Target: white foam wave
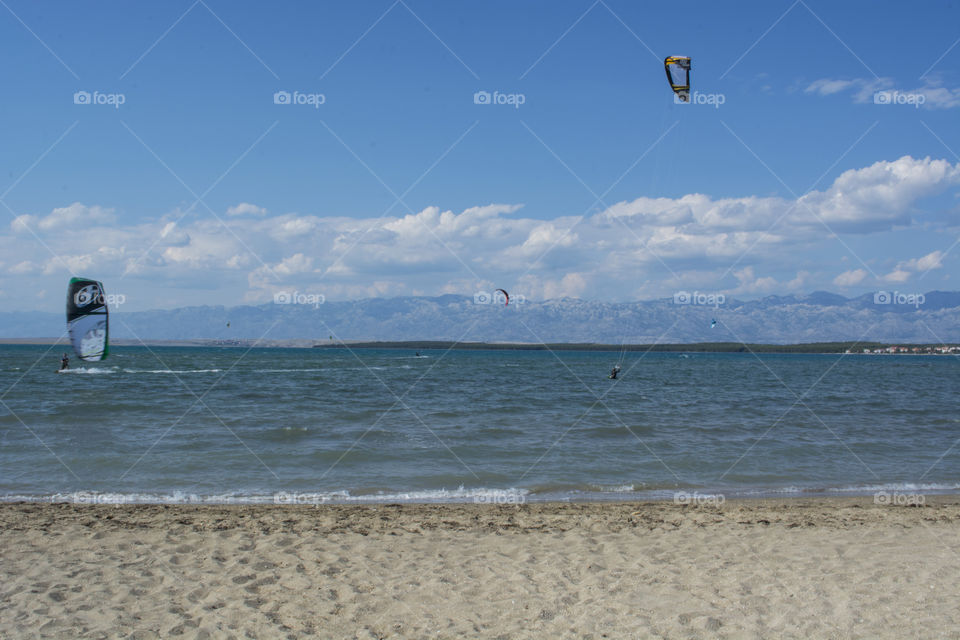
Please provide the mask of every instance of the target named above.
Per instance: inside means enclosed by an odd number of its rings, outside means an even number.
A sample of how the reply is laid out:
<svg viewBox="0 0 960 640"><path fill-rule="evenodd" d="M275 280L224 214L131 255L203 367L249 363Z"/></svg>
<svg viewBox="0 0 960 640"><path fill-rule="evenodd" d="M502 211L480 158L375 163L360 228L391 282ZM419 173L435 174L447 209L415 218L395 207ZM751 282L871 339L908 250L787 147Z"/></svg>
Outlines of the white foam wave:
<svg viewBox="0 0 960 640"><path fill-rule="evenodd" d="M179 374L202 373L214 373L222 371L221 369L200 369L182 370L160 369L150 370L128 369L124 369L124 373L141 374Z"/></svg>
<svg viewBox="0 0 960 640"><path fill-rule="evenodd" d="M299 369L255 369L250 372L257 373L288 373L315 372L326 371L330 369L316 368L301 368Z"/></svg>
<svg viewBox="0 0 960 640"><path fill-rule="evenodd" d="M347 491L306 492L282 491L270 494L248 494L240 493L200 494L177 491L170 493L125 493L89 491L63 492L46 495L5 495L0 498L0 502L24 502L90 504L295 504L308 505L338 503L363 503L378 504L394 502L422 503L429 502L523 503L529 492L523 489L492 489L488 488L468 489L461 486L457 489L419 490L392 493L382 492L368 494L352 495Z"/></svg>
<svg viewBox="0 0 960 640"><path fill-rule="evenodd" d="M591 485L592 487L601 492L624 493L633 492L637 490L633 484L628 484L626 485L618 485L614 486L608 485Z"/></svg>
<svg viewBox="0 0 960 640"><path fill-rule="evenodd" d="M90 374L94 375L99 374L110 374L117 373L117 368L105 368L92 367L88 368L84 368L68 369L57 372L63 374Z"/></svg>
<svg viewBox="0 0 960 640"><path fill-rule="evenodd" d="M890 492L913 492L936 491L947 491L960 489L960 483L889 483L883 484L853 486L845 486L825 489L826 492L849 493L881 492L885 491Z"/></svg>
<svg viewBox="0 0 960 640"><path fill-rule="evenodd" d="M367 493L354 495L345 490L304 492L286 491L253 494L240 492L212 494L202 494L177 491L166 493L126 493L89 491L65 492L41 495L7 494L0 497L0 502L68 503L77 504L272 504L301 505L339 504L432 503L457 503L470 502L492 504L519 504L530 501L608 500L602 494L631 494L633 499L656 500L674 500L677 490L638 490L632 485L597 487L596 493L579 491L550 491L540 494L533 494L527 489L466 488ZM831 494L870 495L880 492L921 494L951 493L960 490L960 483L889 483L883 484L820 489L797 487L785 487L773 489L712 490L699 496L724 495L728 498L737 497L768 497L778 495L809 495L813 493Z"/></svg>

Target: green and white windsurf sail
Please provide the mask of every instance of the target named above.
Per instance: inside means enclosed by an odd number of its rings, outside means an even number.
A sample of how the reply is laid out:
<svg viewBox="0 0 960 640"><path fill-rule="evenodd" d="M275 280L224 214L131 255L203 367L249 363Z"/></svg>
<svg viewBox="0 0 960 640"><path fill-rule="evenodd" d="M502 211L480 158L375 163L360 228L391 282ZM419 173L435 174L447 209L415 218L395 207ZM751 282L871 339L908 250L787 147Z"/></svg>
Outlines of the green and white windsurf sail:
<svg viewBox="0 0 960 640"><path fill-rule="evenodd" d="M67 322L72 346L78 357L85 361L98 361L108 357L108 311L102 283L87 279L74 277L69 281L66 305Z"/></svg>

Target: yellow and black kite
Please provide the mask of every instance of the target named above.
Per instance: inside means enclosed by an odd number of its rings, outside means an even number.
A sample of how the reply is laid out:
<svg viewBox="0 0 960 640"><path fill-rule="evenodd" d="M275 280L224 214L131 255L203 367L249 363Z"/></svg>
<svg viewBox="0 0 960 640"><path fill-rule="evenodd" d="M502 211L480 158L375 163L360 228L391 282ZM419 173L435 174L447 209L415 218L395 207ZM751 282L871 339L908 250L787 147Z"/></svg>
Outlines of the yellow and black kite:
<svg viewBox="0 0 960 640"><path fill-rule="evenodd" d="M691 58L682 56L668 56L664 62L665 68L668 79L673 90L680 101L685 102L689 102L689 92L690 86L689 77L691 65Z"/></svg>

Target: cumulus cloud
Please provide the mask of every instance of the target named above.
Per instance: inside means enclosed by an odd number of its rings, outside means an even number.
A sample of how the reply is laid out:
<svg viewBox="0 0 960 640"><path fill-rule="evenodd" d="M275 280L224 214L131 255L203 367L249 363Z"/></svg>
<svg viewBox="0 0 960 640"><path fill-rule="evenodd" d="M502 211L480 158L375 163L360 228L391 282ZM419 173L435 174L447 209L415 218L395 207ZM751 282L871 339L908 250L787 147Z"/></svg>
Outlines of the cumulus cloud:
<svg viewBox="0 0 960 640"><path fill-rule="evenodd" d="M748 296L825 286L852 287L868 284L864 268L844 271L801 258L813 252L835 251L833 234L860 235L945 223L938 214L924 218L923 201L960 184L960 166L941 159L904 157L842 172L829 186L796 199L753 195L719 198L696 192L674 198L640 197L611 204L607 209L587 216L523 216L521 204L492 203L454 211L433 206L405 215L363 219L289 213L275 216L258 207L226 218L180 218L175 211L160 219L124 223L108 208L77 203L45 213L17 217L0 240L4 273L34 278L80 273L169 285L179 300L181 291L233 288L233 300L266 301L278 290L320 291L329 297L457 293L472 294L481 282L517 282L529 299L575 296L621 299L666 295L673 290L699 288ZM942 266L947 255L936 250L899 262L885 278L894 283ZM33 238L26 228L41 236L42 243Z"/></svg>
<svg viewBox="0 0 960 640"><path fill-rule="evenodd" d="M267 209L245 202L243 202L237 205L229 207L226 212L227 216L244 216L248 215L259 216L263 216L267 214Z"/></svg>
<svg viewBox="0 0 960 640"><path fill-rule="evenodd" d="M7 270L8 273L16 275L31 274L41 271L41 268L36 264L29 260L25 260L9 267Z"/></svg>
<svg viewBox="0 0 960 640"><path fill-rule="evenodd" d="M944 252L938 250L920 257L898 262L893 271L883 276L883 280L893 283L903 283L910 279L913 275L920 274L942 267L942 261L945 256Z"/></svg>
<svg viewBox="0 0 960 640"><path fill-rule="evenodd" d="M942 267L942 260L945 254L941 251L937 250L919 258L909 260L904 263L906 267L914 271L921 272L937 269Z"/></svg>
<svg viewBox="0 0 960 640"><path fill-rule="evenodd" d="M37 216L28 214L17 216L11 223L12 230L16 232L35 231L51 231L75 228L82 225L98 226L115 222L114 210L97 206L89 206L76 202L68 206L53 209L51 213L45 216Z"/></svg>
<svg viewBox="0 0 960 640"><path fill-rule="evenodd" d="M868 275L867 271L859 267L858 269L850 270L844 272L835 277L832 282L835 285L843 288L855 286L861 283Z"/></svg>
<svg viewBox="0 0 960 640"><path fill-rule="evenodd" d="M925 197L933 196L960 182L960 165L951 165L947 160L917 159L906 156L891 162L882 161L865 168L848 170L841 174L828 189L822 192L811 192L800 199L800 213L808 211L824 222L837 230L866 232L892 228L909 222L914 203Z"/></svg>

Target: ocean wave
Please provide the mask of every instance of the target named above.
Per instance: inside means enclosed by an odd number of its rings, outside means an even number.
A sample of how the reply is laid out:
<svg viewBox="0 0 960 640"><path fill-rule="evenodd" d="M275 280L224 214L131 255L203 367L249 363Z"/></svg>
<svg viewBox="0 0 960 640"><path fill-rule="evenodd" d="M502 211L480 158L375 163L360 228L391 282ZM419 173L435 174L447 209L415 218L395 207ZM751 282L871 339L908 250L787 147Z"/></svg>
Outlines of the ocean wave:
<svg viewBox="0 0 960 640"><path fill-rule="evenodd" d="M624 485L591 485L592 488L601 492L624 493L637 491L634 484L626 484Z"/></svg>
<svg viewBox="0 0 960 640"><path fill-rule="evenodd" d="M349 491L341 490L314 492L280 491L273 493L246 494L242 492L211 494L200 494L176 491L168 493L124 493L87 491L63 492L41 495L20 495L8 494L0 497L0 502L8 503L14 502L89 504L276 504L297 505L366 503L379 504L396 502L419 503L469 502L511 504L524 502L529 491L521 489L466 488L462 486L456 489L418 490L351 495Z"/></svg>
<svg viewBox="0 0 960 640"><path fill-rule="evenodd" d="M295 373L312 372L331 371L331 368L302 368L292 369L289 368L285 369L261 369L243 370L244 373Z"/></svg>
<svg viewBox="0 0 960 640"><path fill-rule="evenodd" d="M675 500L677 495L722 496L726 498L768 498L780 496L825 495L869 496L879 493L903 494L950 493L960 490L960 483L885 483L820 489L798 486L771 488L670 488L638 488L635 484L613 485L591 485L577 489L571 487L534 489L518 488L499 489L487 488L425 489L355 493L345 490L315 491L278 491L274 493L246 493L241 491L209 494L174 491L167 493L138 492L134 493L83 491L42 494L7 494L0 497L0 502L62 503L79 504L263 504L293 505L417 503L450 503L521 504L528 502L637 500L664 501Z"/></svg>
<svg viewBox="0 0 960 640"><path fill-rule="evenodd" d="M181 370L161 369L149 370L127 369L126 368L122 370L126 373L137 374L179 374L202 373L212 373L221 372L221 369L199 369Z"/></svg>

